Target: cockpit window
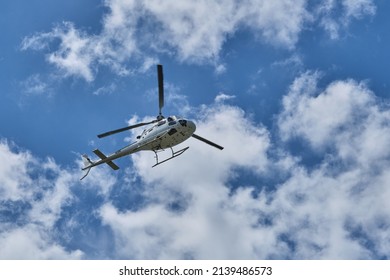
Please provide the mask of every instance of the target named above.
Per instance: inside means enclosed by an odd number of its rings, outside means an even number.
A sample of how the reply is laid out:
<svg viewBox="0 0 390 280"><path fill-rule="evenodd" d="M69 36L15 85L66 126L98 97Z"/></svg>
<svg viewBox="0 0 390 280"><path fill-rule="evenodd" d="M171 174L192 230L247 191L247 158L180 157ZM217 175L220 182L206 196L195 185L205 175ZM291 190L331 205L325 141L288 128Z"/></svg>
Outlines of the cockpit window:
<svg viewBox="0 0 390 280"><path fill-rule="evenodd" d="M171 128L168 132L169 135L171 136L176 133L177 133L177 130L175 128Z"/></svg>
<svg viewBox="0 0 390 280"><path fill-rule="evenodd" d="M176 117L175 116L171 116L167 118L168 122L171 122L176 120Z"/></svg>
<svg viewBox="0 0 390 280"><path fill-rule="evenodd" d="M167 118L168 122L168 123L170 126L176 124L176 117L175 116L171 116Z"/></svg>
<svg viewBox="0 0 390 280"><path fill-rule="evenodd" d="M187 125L187 121L182 119L180 119L179 122L182 126L186 127Z"/></svg>

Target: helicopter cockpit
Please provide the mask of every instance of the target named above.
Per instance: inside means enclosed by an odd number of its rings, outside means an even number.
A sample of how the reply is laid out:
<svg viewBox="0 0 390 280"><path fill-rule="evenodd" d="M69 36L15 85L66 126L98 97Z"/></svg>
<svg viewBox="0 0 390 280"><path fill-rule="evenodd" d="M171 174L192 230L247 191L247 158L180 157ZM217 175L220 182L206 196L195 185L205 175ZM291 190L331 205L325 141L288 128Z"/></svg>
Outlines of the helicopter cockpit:
<svg viewBox="0 0 390 280"><path fill-rule="evenodd" d="M169 116L168 118L160 120L157 124L156 126L160 126L164 124L168 121L168 125L174 125L176 122L178 118L179 117L173 116Z"/></svg>
<svg viewBox="0 0 390 280"><path fill-rule="evenodd" d="M177 117L175 116L170 116L167 118L168 122L176 121L177 119Z"/></svg>
<svg viewBox="0 0 390 280"><path fill-rule="evenodd" d="M176 116L169 116L167 119L169 127L170 126L176 124L177 118Z"/></svg>
<svg viewBox="0 0 390 280"><path fill-rule="evenodd" d="M136 137L138 139L144 138L146 135L147 134L153 130L154 128L159 127L167 123L168 121L168 126L171 126L176 124L178 119L181 124L181 117L173 116L169 116L169 117L162 119L154 126L148 129L145 129L141 134Z"/></svg>

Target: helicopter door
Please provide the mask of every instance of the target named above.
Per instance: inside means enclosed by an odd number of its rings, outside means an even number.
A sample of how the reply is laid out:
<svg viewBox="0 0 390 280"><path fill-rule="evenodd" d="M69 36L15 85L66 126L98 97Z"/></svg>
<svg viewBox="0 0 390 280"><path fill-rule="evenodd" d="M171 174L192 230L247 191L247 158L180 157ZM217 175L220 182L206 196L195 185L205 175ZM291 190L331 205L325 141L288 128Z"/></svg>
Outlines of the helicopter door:
<svg viewBox="0 0 390 280"><path fill-rule="evenodd" d="M177 130L174 128L173 128L169 130L168 133L170 136L171 136L176 133L177 133Z"/></svg>

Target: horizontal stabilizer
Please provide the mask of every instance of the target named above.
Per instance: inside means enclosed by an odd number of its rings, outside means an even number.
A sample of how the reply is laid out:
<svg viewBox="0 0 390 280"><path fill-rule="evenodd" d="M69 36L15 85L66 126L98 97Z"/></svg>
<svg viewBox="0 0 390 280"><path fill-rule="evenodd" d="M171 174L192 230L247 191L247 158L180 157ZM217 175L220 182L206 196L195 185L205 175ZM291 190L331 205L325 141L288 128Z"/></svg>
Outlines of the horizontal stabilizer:
<svg viewBox="0 0 390 280"><path fill-rule="evenodd" d="M114 170L118 170L119 169L119 165L118 167L113 161L107 161L109 162L105 162Z"/></svg>
<svg viewBox="0 0 390 280"><path fill-rule="evenodd" d="M107 159L107 156L103 154L100 150L96 149L93 152L100 158L103 160ZM113 170L117 170L120 168L112 161L108 161L104 163L108 164Z"/></svg>

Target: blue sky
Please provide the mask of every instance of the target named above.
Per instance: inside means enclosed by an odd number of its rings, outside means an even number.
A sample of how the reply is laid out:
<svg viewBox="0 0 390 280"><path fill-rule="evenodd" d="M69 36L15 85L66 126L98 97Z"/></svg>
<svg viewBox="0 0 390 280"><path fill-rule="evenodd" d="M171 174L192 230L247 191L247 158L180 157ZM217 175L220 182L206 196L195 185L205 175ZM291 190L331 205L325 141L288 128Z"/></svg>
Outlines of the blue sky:
<svg viewBox="0 0 390 280"><path fill-rule="evenodd" d="M388 171L390 167L389 34L389 1L359 0L196 1L145 1L117 0L95 1L3 1L0 5L2 43L0 47L0 162L0 259L323 259L388 259L390 255L390 177ZM114 171L106 166L95 167L86 179L80 182L81 155L98 148L107 154L128 144L139 131L127 132L99 140L97 134L158 115L156 67L158 63L163 64L166 96L164 115L181 115L194 120L197 125L197 133L226 147L222 152L191 139L180 146L190 145L190 149L180 157L153 169L154 153L144 152L117 160L120 170Z"/></svg>

